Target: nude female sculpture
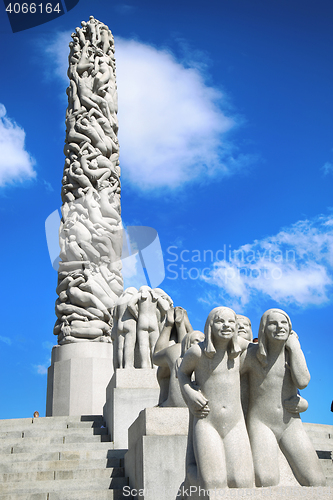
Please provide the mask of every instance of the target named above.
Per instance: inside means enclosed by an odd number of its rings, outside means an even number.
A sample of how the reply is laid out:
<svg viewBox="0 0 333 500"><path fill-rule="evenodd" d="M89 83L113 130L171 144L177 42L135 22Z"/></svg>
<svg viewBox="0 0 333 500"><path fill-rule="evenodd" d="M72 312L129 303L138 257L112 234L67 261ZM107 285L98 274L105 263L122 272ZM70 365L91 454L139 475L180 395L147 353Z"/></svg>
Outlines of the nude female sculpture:
<svg viewBox="0 0 333 500"><path fill-rule="evenodd" d="M199 486L206 490L217 488L234 487L252 487L254 481L251 451L240 400L240 373L239 355L241 350L237 341L236 313L227 307L219 307L212 310L207 319L205 327L205 341L200 344L193 345L185 354L178 371L178 376L183 396L190 410L189 440L186 477L185 484ZM196 387L191 381L191 377L194 372Z"/></svg>
<svg viewBox="0 0 333 500"><path fill-rule="evenodd" d="M296 334L292 329L290 318L284 311L277 309L270 309L262 315L258 337L258 344L250 344L247 350L243 352L241 357L242 373L247 373L249 377L249 405L246 422L252 449L255 473L256 486L273 486L279 484L278 452L278 446L287 459L299 483L303 486L325 486L325 479L314 448L302 425L298 411L297 389L302 389L307 386L310 378L305 359Z"/></svg>

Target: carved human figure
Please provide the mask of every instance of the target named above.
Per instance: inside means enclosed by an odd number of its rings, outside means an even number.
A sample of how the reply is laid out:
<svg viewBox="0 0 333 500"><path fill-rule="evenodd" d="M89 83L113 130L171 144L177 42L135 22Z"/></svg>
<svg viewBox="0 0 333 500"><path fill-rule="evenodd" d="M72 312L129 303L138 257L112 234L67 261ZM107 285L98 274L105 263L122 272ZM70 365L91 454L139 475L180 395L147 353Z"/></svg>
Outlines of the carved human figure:
<svg viewBox="0 0 333 500"><path fill-rule="evenodd" d="M188 334L192 333L193 329L189 321L186 310L180 307L175 307L168 310L166 316L164 327L156 343L153 358L153 363L159 366L157 373L157 377L160 387L160 391L159 406L168 407L182 407L186 405L182 396L177 378L177 362L182 353L183 340Z"/></svg>
<svg viewBox="0 0 333 500"><path fill-rule="evenodd" d="M248 342L252 342L253 338L251 322L249 318L243 315L237 314L237 324L238 336L244 339ZM241 377L241 400L244 417L246 417L248 407L249 395L249 383L247 374L243 374ZM244 345L247 347L247 344Z"/></svg>
<svg viewBox="0 0 333 500"><path fill-rule="evenodd" d="M299 483L304 486L319 486L325 484L325 479L315 451L311 442L304 429L298 412L299 400L297 396L297 389L302 389L307 386L310 378L305 359L296 334L292 329L290 318L284 311L277 309L270 309L264 313L261 319L258 337L258 344L249 344L248 349L241 355L242 372L249 374L249 406L246 420L253 456L256 485L261 487L279 485L278 451L279 447L287 459Z"/></svg>
<svg viewBox="0 0 333 500"><path fill-rule="evenodd" d="M88 22L82 22L71 37L68 74L70 81L67 91L68 105L66 116L66 143L63 150L66 156L62 184L63 215L59 234L61 258L57 291L59 295L56 305L57 321L54 330L60 343L83 341L110 341L110 314L117 299L124 289L121 273L122 227L120 212L120 187L119 146L117 136L117 94L113 37L107 26L91 16Z"/></svg>
<svg viewBox="0 0 333 500"><path fill-rule="evenodd" d="M160 294L156 292L147 286L142 286L134 297L129 302L128 307L132 314L137 320L137 340L139 349L140 367L143 368L148 368L152 367L152 355L154 351L155 345L160 332L161 324L158 317L158 313L163 316L165 315L170 306L170 302Z"/></svg>
<svg viewBox="0 0 333 500"><path fill-rule="evenodd" d="M253 468L251 451L240 400L240 369L239 358L240 348L237 341L236 313L227 307L217 307L210 312L205 325L205 341L201 344L193 345L185 354L178 371L178 376L183 396L190 410L190 417L185 486L195 485L206 490L228 487L253 487ZM190 380L194 373L196 386Z"/></svg>
<svg viewBox="0 0 333 500"><path fill-rule="evenodd" d="M116 357L115 368L134 368L134 358L136 338L137 321L128 306L128 304L132 297L138 292L136 288L132 287L128 287L118 299L115 306L113 321L115 332L114 338L117 356Z"/></svg>
<svg viewBox="0 0 333 500"><path fill-rule="evenodd" d="M252 342L253 338L251 322L249 318L243 315L237 314L237 323L238 335L250 342Z"/></svg>

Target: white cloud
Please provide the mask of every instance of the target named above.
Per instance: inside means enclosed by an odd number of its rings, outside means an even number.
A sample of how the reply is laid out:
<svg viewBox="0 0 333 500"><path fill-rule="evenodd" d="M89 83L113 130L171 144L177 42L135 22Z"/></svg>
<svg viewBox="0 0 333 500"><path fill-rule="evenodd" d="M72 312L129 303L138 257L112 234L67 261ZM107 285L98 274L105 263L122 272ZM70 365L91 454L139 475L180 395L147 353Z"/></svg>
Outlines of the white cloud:
<svg viewBox="0 0 333 500"><path fill-rule="evenodd" d="M208 283L218 286L221 297L225 300L231 300L240 307L259 296L270 298L282 304L291 304L299 306L316 305L328 302L332 293L333 277L333 216L321 216L311 220L300 221L288 228L284 228L277 235L268 237L260 241L257 240L232 251L226 259L215 262L210 274L207 278L203 278Z"/></svg>
<svg viewBox="0 0 333 500"><path fill-rule="evenodd" d="M35 368L36 373L40 375L44 375L47 374L48 369L47 368L45 365L33 365L34 370Z"/></svg>
<svg viewBox="0 0 333 500"><path fill-rule="evenodd" d="M116 37L117 80L119 103L119 127L120 159L123 177L142 190L150 190L161 187L175 188L194 180L202 181L214 176L229 175L242 169L251 160L247 156L241 155L234 157L232 144L226 140L226 133L237 125L238 118L229 116L221 109L227 107L225 96L221 91L207 85L201 71L197 67L186 67L178 62L170 52L133 40L127 40ZM67 81L68 58L70 33L60 33L51 41L46 42L45 49L50 59L53 74Z"/></svg>
<svg viewBox="0 0 333 500"><path fill-rule="evenodd" d="M116 44L118 92L119 96L119 121L120 125L119 136L121 148L121 160L124 176L137 185L148 189L165 186L176 187L190 180L217 174L230 174L228 163L230 155L230 146L223 142L223 135L235 126L235 120L225 115L220 108L224 95L219 91L206 85L203 77L197 69L185 67L177 61L171 53L153 47L133 40L116 39Z"/></svg>
<svg viewBox="0 0 333 500"><path fill-rule="evenodd" d="M0 159L0 187L15 182L21 182L35 177L36 173L33 168L35 163L34 159L30 155L25 149L25 131L11 119L6 116L6 109L4 105L0 103L0 148L1 152Z"/></svg>

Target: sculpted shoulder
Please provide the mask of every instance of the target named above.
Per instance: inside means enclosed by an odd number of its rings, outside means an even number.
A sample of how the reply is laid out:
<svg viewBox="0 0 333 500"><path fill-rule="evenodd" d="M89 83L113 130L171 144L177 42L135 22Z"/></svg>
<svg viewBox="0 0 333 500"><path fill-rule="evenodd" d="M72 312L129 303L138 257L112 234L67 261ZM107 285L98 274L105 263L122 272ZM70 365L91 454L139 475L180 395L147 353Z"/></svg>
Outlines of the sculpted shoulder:
<svg viewBox="0 0 333 500"><path fill-rule="evenodd" d="M241 373L243 373L247 371L255 362L256 364L257 358L258 344L250 343L249 343L247 347L241 354Z"/></svg>

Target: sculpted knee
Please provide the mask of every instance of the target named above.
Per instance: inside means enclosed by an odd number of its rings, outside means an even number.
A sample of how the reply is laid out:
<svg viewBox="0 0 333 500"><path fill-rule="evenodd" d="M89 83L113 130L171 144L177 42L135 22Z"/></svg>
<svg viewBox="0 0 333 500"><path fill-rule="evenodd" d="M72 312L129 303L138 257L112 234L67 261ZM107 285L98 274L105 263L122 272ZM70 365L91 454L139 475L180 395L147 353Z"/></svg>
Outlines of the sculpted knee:
<svg viewBox="0 0 333 500"><path fill-rule="evenodd" d="M300 482L302 486L312 487L325 486L326 484L326 479L321 469L322 468L315 470L309 470L306 477L301 479L303 480Z"/></svg>
<svg viewBox="0 0 333 500"><path fill-rule="evenodd" d="M255 473L255 483L257 487L263 487L276 486L278 485L280 480L279 473L275 471L271 470L265 470L258 472L257 470Z"/></svg>

